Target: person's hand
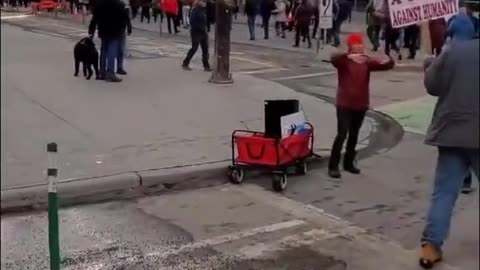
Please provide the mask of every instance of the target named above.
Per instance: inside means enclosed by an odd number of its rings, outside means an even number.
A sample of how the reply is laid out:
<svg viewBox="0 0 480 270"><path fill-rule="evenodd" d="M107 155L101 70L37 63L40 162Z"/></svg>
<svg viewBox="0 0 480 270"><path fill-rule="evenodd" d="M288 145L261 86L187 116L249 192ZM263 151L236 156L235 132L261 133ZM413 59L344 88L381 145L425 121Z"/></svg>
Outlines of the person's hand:
<svg viewBox="0 0 480 270"><path fill-rule="evenodd" d="M363 63L367 62L369 58L367 55L363 54L348 54L347 57L355 62L362 64Z"/></svg>
<svg viewBox="0 0 480 270"><path fill-rule="evenodd" d="M127 35L130 36L132 32L132 30L130 29L127 30Z"/></svg>

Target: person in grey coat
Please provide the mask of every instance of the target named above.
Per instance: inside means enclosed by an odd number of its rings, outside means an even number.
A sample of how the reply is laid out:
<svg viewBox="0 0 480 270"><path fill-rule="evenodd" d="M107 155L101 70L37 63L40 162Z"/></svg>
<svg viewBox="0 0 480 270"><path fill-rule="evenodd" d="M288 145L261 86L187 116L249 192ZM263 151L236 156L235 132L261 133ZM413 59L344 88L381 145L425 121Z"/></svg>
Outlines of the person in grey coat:
<svg viewBox="0 0 480 270"><path fill-rule="evenodd" d="M479 86L479 39L460 42L455 42L438 57L425 63L426 68L424 82L427 91L430 95L438 97L431 124L426 137L426 144L438 147L438 154L433 193L431 199L430 208L427 217L427 222L422 239L422 252L419 264L425 268L430 268L442 259L442 246L447 237L449 231L453 208L462 186L464 178L471 168L478 179L479 173Z"/></svg>

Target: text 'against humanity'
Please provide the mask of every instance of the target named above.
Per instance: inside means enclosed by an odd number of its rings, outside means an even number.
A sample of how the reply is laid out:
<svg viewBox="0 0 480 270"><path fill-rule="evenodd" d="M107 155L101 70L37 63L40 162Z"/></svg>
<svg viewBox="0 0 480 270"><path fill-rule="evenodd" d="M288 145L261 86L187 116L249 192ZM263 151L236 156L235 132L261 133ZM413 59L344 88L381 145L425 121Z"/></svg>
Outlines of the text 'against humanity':
<svg viewBox="0 0 480 270"><path fill-rule="evenodd" d="M393 27L400 27L417 23L422 21L426 21L443 17L453 14L457 14L458 10L457 0L438 0L433 2L429 1L426 3L420 3L416 5L408 5L408 7L401 8L397 8L391 7L391 22Z"/></svg>

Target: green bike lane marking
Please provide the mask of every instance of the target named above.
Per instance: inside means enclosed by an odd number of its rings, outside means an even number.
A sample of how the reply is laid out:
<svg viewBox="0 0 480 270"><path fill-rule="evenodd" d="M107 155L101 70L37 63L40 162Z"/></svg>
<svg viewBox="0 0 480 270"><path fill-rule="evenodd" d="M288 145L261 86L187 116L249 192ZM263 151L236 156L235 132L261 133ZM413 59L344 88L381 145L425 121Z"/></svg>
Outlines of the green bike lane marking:
<svg viewBox="0 0 480 270"><path fill-rule="evenodd" d="M376 110L386 114L392 117L403 126L406 131L416 133L422 134L426 134L428 128L431 120L436 102L436 98L428 95L422 97L402 102L396 103L391 104L377 108Z"/></svg>

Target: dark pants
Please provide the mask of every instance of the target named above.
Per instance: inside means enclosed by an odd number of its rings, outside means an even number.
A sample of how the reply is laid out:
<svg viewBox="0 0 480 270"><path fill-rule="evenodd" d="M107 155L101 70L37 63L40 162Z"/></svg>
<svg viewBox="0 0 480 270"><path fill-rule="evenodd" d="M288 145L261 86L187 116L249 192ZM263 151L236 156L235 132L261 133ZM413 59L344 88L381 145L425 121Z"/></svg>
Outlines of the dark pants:
<svg viewBox="0 0 480 270"><path fill-rule="evenodd" d="M275 27L277 36L282 36L280 37L285 38L285 31L287 27L286 24L286 22L276 21L275 23Z"/></svg>
<svg viewBox="0 0 480 270"><path fill-rule="evenodd" d="M247 20L248 27L250 36L250 39L255 39L255 22L256 16L254 15L248 15Z"/></svg>
<svg viewBox="0 0 480 270"><path fill-rule="evenodd" d="M140 22L144 22L143 21L145 17L147 19L147 23L150 23L150 7L142 7L141 12Z"/></svg>
<svg viewBox="0 0 480 270"><path fill-rule="evenodd" d="M390 55L390 52L392 48L395 52L400 53L400 50L396 43L398 39L400 34L398 30L394 29L391 25L392 24L387 24L385 27L385 50L384 50L386 55Z"/></svg>
<svg viewBox="0 0 480 270"><path fill-rule="evenodd" d="M101 39L100 62L100 70L101 76L109 75L113 75L114 74L115 64L115 60L118 56L118 52L121 41L120 39L108 39L104 38L102 39Z"/></svg>
<svg viewBox="0 0 480 270"><path fill-rule="evenodd" d="M123 64L125 51L126 41L126 34L124 34L121 39L119 43L119 46L117 56L117 71L124 71L124 67Z"/></svg>
<svg viewBox="0 0 480 270"><path fill-rule="evenodd" d="M409 50L409 57L414 58L416 54L417 46L418 39L420 30L418 26L416 25L412 25L405 28L405 38L404 40L406 44L405 45Z"/></svg>
<svg viewBox="0 0 480 270"><path fill-rule="evenodd" d="M170 34L172 33L171 28L171 24L173 24L175 34L176 33L178 33L177 24L177 16L172 14L166 14L167 19L167 23L168 31Z"/></svg>
<svg viewBox="0 0 480 270"><path fill-rule="evenodd" d="M264 38L267 39L269 38L269 22L271 15L272 14L266 14L262 15L262 20L264 32Z"/></svg>
<svg viewBox="0 0 480 270"><path fill-rule="evenodd" d="M349 167L353 166L356 154L355 149L358 141L358 137L360 129L363 123L364 118L367 110L354 110L337 107L336 109L337 115L337 134L332 147L330 160L329 163L329 169L338 169L339 164L341 157L341 153L343 146L345 140L347 139L346 152L344 159L344 167Z"/></svg>
<svg viewBox="0 0 480 270"><path fill-rule="evenodd" d="M139 7L137 6L131 6L132 14L132 19L135 19L138 14L138 11Z"/></svg>
<svg viewBox="0 0 480 270"><path fill-rule="evenodd" d="M202 62L205 69L209 69L210 68L209 61L209 57L208 40L209 38L207 33L201 33L191 32L191 38L192 46L190 50L188 52L184 61L183 62L183 66L187 66L189 65L191 60L195 54L198 49L199 44L202 50Z"/></svg>
<svg viewBox="0 0 480 270"><path fill-rule="evenodd" d="M301 36L308 41L308 46L311 47L311 39L309 33L309 25L298 25L297 23L296 27L295 44L295 46L298 46L300 41L300 36Z"/></svg>
<svg viewBox="0 0 480 270"><path fill-rule="evenodd" d="M319 12L315 12L314 15L314 25L312 34L312 38L315 38L318 30L319 24Z"/></svg>
<svg viewBox="0 0 480 270"><path fill-rule="evenodd" d="M370 41L372 43L373 49L375 52L380 46L380 37L381 25L377 24L372 24L367 26L367 34Z"/></svg>
<svg viewBox="0 0 480 270"><path fill-rule="evenodd" d="M340 44L340 35L341 27L343 23L346 20L336 19L338 20L333 20L332 28L330 30L330 36L333 37L333 46L338 47Z"/></svg>

